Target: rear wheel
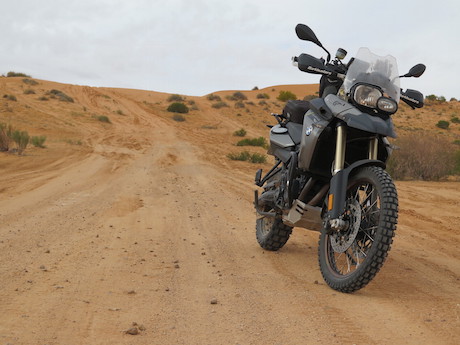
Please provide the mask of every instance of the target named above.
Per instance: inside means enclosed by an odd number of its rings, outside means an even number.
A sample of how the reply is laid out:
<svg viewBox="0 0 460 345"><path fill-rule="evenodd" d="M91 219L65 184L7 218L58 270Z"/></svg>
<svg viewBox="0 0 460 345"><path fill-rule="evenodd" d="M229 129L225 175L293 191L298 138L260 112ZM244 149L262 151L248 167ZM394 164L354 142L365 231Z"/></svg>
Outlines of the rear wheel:
<svg viewBox="0 0 460 345"><path fill-rule="evenodd" d="M319 247L319 264L324 279L331 288L343 292L353 292L362 288L372 280L383 264L390 249L396 227L398 214L398 202L396 189L389 175L382 169L378 167L364 167L349 179L346 200L346 208L343 218L347 224L345 229L328 234L323 230L320 236Z"/></svg>

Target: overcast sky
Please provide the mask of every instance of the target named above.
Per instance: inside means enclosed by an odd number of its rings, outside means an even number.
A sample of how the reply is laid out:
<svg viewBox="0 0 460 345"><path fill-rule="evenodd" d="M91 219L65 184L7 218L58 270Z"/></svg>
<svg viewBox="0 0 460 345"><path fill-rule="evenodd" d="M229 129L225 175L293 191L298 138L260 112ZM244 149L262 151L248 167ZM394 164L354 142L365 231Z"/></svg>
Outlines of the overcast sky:
<svg viewBox="0 0 460 345"><path fill-rule="evenodd" d="M416 63L426 63L427 69L423 77L401 80L401 87L421 90L425 95L433 94L460 99L459 75L460 67L460 0L417 1L327 0L143 0L0 0L2 15L0 22L0 71L5 74L9 71L25 72L36 78L81 85L131 88L192 95L201 95L221 90L244 90L282 84L318 83L320 77L302 72L291 65L290 58L303 52L320 57L326 54L312 43L298 40L294 30L297 23L305 23L312 28L325 47L334 54L338 47L345 48L349 53L346 62L362 45L381 55L391 54L397 58L401 75Z"/></svg>

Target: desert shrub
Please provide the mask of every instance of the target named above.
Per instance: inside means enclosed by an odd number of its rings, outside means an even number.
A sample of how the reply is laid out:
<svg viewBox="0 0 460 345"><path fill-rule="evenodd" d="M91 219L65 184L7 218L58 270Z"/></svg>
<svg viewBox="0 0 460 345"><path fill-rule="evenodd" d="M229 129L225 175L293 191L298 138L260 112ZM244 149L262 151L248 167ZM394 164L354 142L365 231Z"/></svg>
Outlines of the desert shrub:
<svg viewBox="0 0 460 345"><path fill-rule="evenodd" d="M0 151L4 152L9 150L9 145L10 143L13 130L13 127L4 123L0 123Z"/></svg>
<svg viewBox="0 0 460 345"><path fill-rule="evenodd" d="M227 94L226 99L233 101L240 101L247 100L247 96L242 93L243 92L238 91L236 93L235 91L232 95L228 95Z"/></svg>
<svg viewBox="0 0 460 345"><path fill-rule="evenodd" d="M264 100L262 100L257 103L262 106L264 105L267 105L267 102Z"/></svg>
<svg viewBox="0 0 460 345"><path fill-rule="evenodd" d="M38 98L38 100L43 101L48 101L49 100L46 96L42 96Z"/></svg>
<svg viewBox="0 0 460 345"><path fill-rule="evenodd" d="M453 143L455 145L459 145L460 147L460 140L456 139L458 140L454 140Z"/></svg>
<svg viewBox="0 0 460 345"><path fill-rule="evenodd" d="M451 122L454 123L460 123L460 119L456 116L455 116L451 118Z"/></svg>
<svg viewBox="0 0 460 345"><path fill-rule="evenodd" d="M125 115L123 111L119 109L119 110L116 111L116 114L121 115L123 115L121 116Z"/></svg>
<svg viewBox="0 0 460 345"><path fill-rule="evenodd" d="M103 115L99 115L95 117L97 118L96 119L101 122L107 123L111 123L111 122L108 116Z"/></svg>
<svg viewBox="0 0 460 345"><path fill-rule="evenodd" d="M44 144L46 140L46 136L34 136L31 138L31 142L35 147L44 148L45 148Z"/></svg>
<svg viewBox="0 0 460 345"><path fill-rule="evenodd" d="M245 104L241 101L239 101L235 103L234 107L237 108L245 108Z"/></svg>
<svg viewBox="0 0 460 345"><path fill-rule="evenodd" d="M297 96L293 93L289 91L280 91L279 96L276 98L279 100L285 102L289 100L296 100L297 98Z"/></svg>
<svg viewBox="0 0 460 345"><path fill-rule="evenodd" d="M186 120L184 116L179 114L176 114L172 116L172 118L173 120L178 122L182 122L186 121Z"/></svg>
<svg viewBox="0 0 460 345"><path fill-rule="evenodd" d="M38 84L38 82L32 79L26 78L25 78L21 81L23 81L23 83L33 86Z"/></svg>
<svg viewBox="0 0 460 345"><path fill-rule="evenodd" d="M259 137L257 138L248 138L240 140L236 145L239 146L258 146L266 148L268 146L267 143L266 139L263 137Z"/></svg>
<svg viewBox="0 0 460 345"><path fill-rule="evenodd" d="M170 104L168 108L167 109L168 112L181 113L187 113L189 112L189 108L183 103L179 102L175 102L171 104Z"/></svg>
<svg viewBox="0 0 460 345"><path fill-rule="evenodd" d="M256 98L259 99L268 99L271 97L266 93L260 93L258 94L257 94Z"/></svg>
<svg viewBox="0 0 460 345"><path fill-rule="evenodd" d="M73 98L67 95L61 91L60 90L52 89L46 94L51 95L51 97L59 99L61 101L65 102L69 102L73 103L74 102Z"/></svg>
<svg viewBox="0 0 460 345"><path fill-rule="evenodd" d="M18 154L22 154L26 148L29 143L30 138L28 133L29 132L25 131L14 130L11 135L11 138L17 145Z"/></svg>
<svg viewBox="0 0 460 345"><path fill-rule="evenodd" d="M207 97L208 100L211 101L221 101L221 97L217 95L211 94L210 93Z"/></svg>
<svg viewBox="0 0 460 345"><path fill-rule="evenodd" d="M318 96L316 95L307 95L302 99L305 101L310 101L310 100L318 98Z"/></svg>
<svg viewBox="0 0 460 345"><path fill-rule="evenodd" d="M169 102L181 102L185 101L185 98L178 94L173 94L169 96L167 100Z"/></svg>
<svg viewBox="0 0 460 345"><path fill-rule="evenodd" d="M246 130L242 128L243 129L238 130L233 133L234 136L243 137L247 134Z"/></svg>
<svg viewBox="0 0 460 345"><path fill-rule="evenodd" d="M222 101L218 101L217 103L212 104L212 107L218 109L225 107L228 107L228 104Z"/></svg>
<svg viewBox="0 0 460 345"><path fill-rule="evenodd" d="M252 91L259 90L258 86L255 86L255 88L254 86L252 90L254 90Z"/></svg>
<svg viewBox="0 0 460 345"><path fill-rule="evenodd" d="M453 157L455 150L453 146L443 137L428 137L415 134L411 134L396 140L395 144L401 148L394 151L387 165L387 169L392 176L396 179L437 180L450 174L454 167L454 161Z"/></svg>
<svg viewBox="0 0 460 345"><path fill-rule="evenodd" d="M248 161L252 163L265 163L266 161L266 156L262 154L256 153L252 154L247 151L242 151L244 152L236 153L231 153L227 155L228 158L232 160L243 161Z"/></svg>
<svg viewBox="0 0 460 345"><path fill-rule="evenodd" d="M7 94L6 94L2 97L4 98L11 101L17 101L17 100L16 96Z"/></svg>
<svg viewBox="0 0 460 345"><path fill-rule="evenodd" d="M24 92L24 94L28 95L29 94L35 94L35 91L32 89L25 89Z"/></svg>
<svg viewBox="0 0 460 345"><path fill-rule="evenodd" d="M32 77L28 75L23 73L13 72L15 71L11 71L7 73L7 77L25 77L29 78Z"/></svg>
<svg viewBox="0 0 460 345"><path fill-rule="evenodd" d="M446 102L446 98L443 96L437 96L433 94L429 95L428 94L425 98L425 100L432 102L442 102L440 103Z"/></svg>
<svg viewBox="0 0 460 345"><path fill-rule="evenodd" d="M450 102L457 102L458 101L455 97L451 97L453 98L450 98Z"/></svg>
<svg viewBox="0 0 460 345"><path fill-rule="evenodd" d="M449 122L444 120L440 120L436 125L438 127L442 129L448 129L449 125Z"/></svg>

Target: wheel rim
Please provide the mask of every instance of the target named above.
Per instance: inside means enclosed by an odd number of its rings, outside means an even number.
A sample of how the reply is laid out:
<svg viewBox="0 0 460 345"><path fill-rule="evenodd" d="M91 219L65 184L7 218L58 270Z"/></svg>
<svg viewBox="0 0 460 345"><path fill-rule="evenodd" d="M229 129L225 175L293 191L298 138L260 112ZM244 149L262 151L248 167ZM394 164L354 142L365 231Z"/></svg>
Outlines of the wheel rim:
<svg viewBox="0 0 460 345"><path fill-rule="evenodd" d="M358 181L347 190L347 208L344 217L350 224L347 230L338 232L327 236L325 243L327 251L327 260L332 272L338 276L347 276L353 274L367 260L373 244L380 216L381 197L372 182L368 181Z"/></svg>
<svg viewBox="0 0 460 345"><path fill-rule="evenodd" d="M275 219L273 217L264 216L258 219L258 222L259 220L261 226L260 227L261 233L265 235L269 233L270 229L273 227Z"/></svg>

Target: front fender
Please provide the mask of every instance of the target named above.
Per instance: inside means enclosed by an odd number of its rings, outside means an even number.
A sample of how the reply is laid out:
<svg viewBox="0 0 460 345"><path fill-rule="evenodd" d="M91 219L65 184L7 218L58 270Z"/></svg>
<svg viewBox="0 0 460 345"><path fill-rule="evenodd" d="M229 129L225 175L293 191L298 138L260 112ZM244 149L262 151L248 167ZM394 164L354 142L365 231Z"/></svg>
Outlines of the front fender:
<svg viewBox="0 0 460 345"><path fill-rule="evenodd" d="M335 219L342 215L345 210L346 193L350 174L351 174L359 168L367 166L377 166L386 169L386 165L383 161L366 159L358 161L352 164L346 168L340 171L333 176L330 183L330 188L328 198L328 211L327 216L328 220Z"/></svg>

